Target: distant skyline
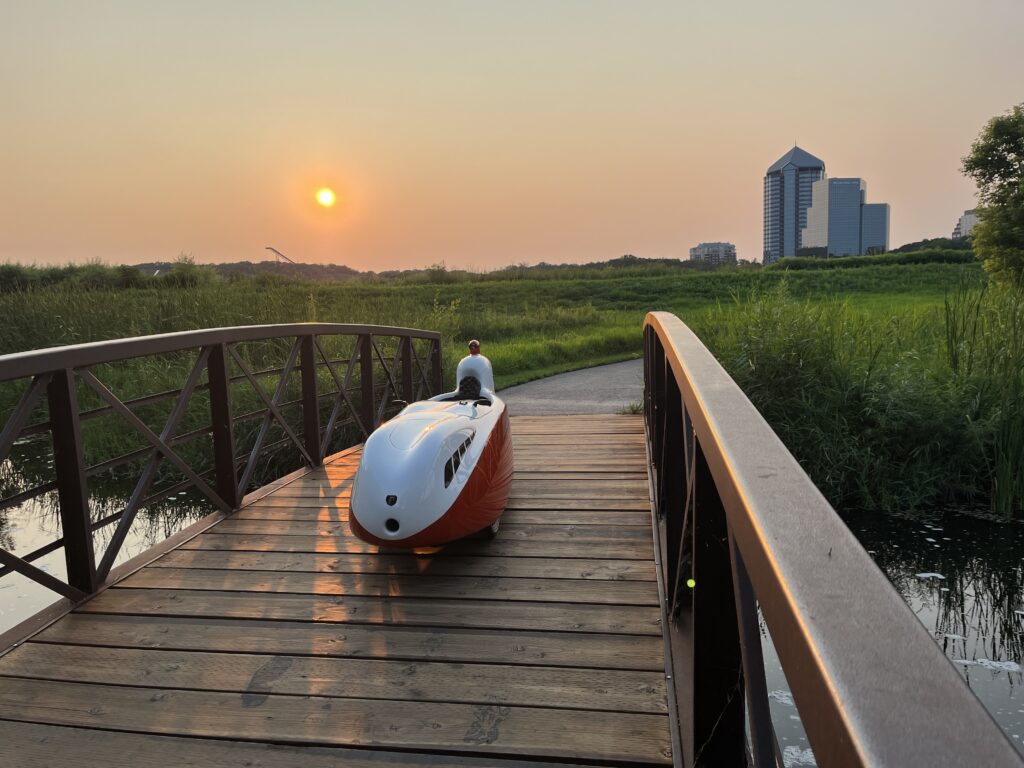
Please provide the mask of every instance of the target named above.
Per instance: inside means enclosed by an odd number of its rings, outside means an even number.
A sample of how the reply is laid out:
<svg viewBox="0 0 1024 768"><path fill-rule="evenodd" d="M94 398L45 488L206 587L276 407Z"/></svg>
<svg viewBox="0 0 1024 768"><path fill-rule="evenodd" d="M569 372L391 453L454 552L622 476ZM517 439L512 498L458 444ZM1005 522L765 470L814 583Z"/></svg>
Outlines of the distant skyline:
<svg viewBox="0 0 1024 768"><path fill-rule="evenodd" d="M117 264L169 260L188 252L200 262L263 261L272 245L296 261L343 263L361 270L416 268L443 261L451 267L489 269L514 263L598 261L623 255L685 258L694 242L730 241L741 259L760 260L762 252L762 181L767 167L796 143L825 160L829 175L867 178L871 198L892 205L890 245L948 234L960 215L975 206L974 185L959 173L960 162L986 121L1023 100L1022 0L864 0L856 5L800 0L694 3L532 0L511 4L477 0L338 2L64 2L0 0L0 90L4 104L0 151L0 261L55 263L100 259ZM325 208L315 197L325 187L337 193L336 204Z"/></svg>

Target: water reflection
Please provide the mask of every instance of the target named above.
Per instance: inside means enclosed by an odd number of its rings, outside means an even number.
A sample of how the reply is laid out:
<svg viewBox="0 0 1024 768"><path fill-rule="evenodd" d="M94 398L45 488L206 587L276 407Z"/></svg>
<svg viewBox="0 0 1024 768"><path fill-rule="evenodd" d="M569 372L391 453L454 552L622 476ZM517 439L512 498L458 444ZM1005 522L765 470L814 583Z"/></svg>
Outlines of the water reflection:
<svg viewBox="0 0 1024 768"><path fill-rule="evenodd" d="M1008 686L1018 686L1022 681L1018 664L1024 654L1022 642L1022 622L1024 531L1020 525L998 525L962 516L950 516L939 523L912 523L898 520L882 521L874 519L854 523L852 529L951 659L965 672L965 678L970 679L970 667L982 667L998 673L1005 672Z"/></svg>
<svg viewBox="0 0 1024 768"><path fill-rule="evenodd" d="M21 440L15 445L8 459L0 463L0 498L7 500L8 506L0 510L0 547L17 555L24 556L60 539L62 534L57 491L50 490L20 503L11 503L18 495L53 481L53 465L49 437ZM145 551L215 510L215 506L196 489L180 490L151 503L138 512L115 561L115 566ZM10 629L55 601L59 595L16 572L0 576L0 632ZM138 462L123 465L117 472L108 472L88 479L90 515L94 523L121 513L129 500L146 456ZM293 451L280 450L263 456L253 476L252 487L257 487L298 468L298 457ZM63 548L35 559L32 564L62 580L66 577ZM156 495L178 485L184 477L165 462L150 490L150 494ZM100 561L117 527L116 519L93 532L95 560Z"/></svg>
<svg viewBox="0 0 1024 768"><path fill-rule="evenodd" d="M212 506L196 494L186 492L154 504L140 511L133 522L115 563L119 564L143 552L212 511ZM29 501L0 511L0 546L18 555L28 554L60 538L61 529L56 492L49 492ZM19 574L13 573L0 577L0 633L27 619L57 599L59 595ZM119 512L124 508L129 494L108 488L106 493L92 495L90 511L94 521ZM33 564L61 580L66 576L63 548L37 558ZM116 527L112 524L96 531L93 537L97 563L105 550Z"/></svg>
<svg viewBox="0 0 1024 768"><path fill-rule="evenodd" d="M851 528L982 702L1000 724L1020 751L1024 752L1024 697L1021 693L1022 675L1021 664L1024 654L1024 526L1017 524L997 524L963 515L947 514L937 522L917 523L895 519L865 518L851 522Z"/></svg>
<svg viewBox="0 0 1024 768"><path fill-rule="evenodd" d="M1024 670L1024 524L996 524L963 514L950 513L924 523L885 516L847 515L847 524L902 596L954 666L1020 751L1024 753ZM769 636L765 633L765 660L772 714L786 766L814 765L813 756Z"/></svg>

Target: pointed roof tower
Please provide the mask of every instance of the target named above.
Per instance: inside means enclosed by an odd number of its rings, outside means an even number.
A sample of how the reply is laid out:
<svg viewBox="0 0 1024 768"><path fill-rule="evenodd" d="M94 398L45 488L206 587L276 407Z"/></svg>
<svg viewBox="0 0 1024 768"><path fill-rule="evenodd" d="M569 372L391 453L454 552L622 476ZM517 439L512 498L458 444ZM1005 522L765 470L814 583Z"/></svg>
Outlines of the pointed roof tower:
<svg viewBox="0 0 1024 768"><path fill-rule="evenodd" d="M794 165L799 168L819 168L823 170L825 166L823 161L795 145L790 151L785 154L769 167L766 173L768 174L779 171L789 165Z"/></svg>

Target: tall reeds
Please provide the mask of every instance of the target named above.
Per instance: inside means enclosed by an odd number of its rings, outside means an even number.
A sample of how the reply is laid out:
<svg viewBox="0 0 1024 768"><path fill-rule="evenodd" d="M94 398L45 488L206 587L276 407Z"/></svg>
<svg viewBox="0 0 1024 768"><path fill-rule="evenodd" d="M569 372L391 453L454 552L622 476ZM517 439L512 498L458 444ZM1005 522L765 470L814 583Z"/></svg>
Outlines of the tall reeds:
<svg viewBox="0 0 1024 768"><path fill-rule="evenodd" d="M926 515L946 506L969 507L1003 520L1024 516L1024 299L1019 291L979 288L964 281L950 292L941 309L908 307L891 311L865 310L839 299L813 301L794 297L786 283L720 305L697 320L695 328L836 507L878 510L909 515Z"/></svg>
<svg viewBox="0 0 1024 768"><path fill-rule="evenodd" d="M469 337L482 338L501 387L558 371L639 355L643 313L656 308L675 312L697 330L836 506L885 510L909 515L928 514L940 506L971 505L1003 519L1024 515L1024 299L1004 289L985 289L985 276L977 263L886 264L847 269L669 274L612 274L604 278L409 282L315 283L273 279L192 279L190 264L181 265L182 279L124 289L66 284L0 291L0 353L106 339L208 327L316 320L412 326L442 331L448 381ZM185 359L142 362L106 372L119 396L145 395L180 386L190 364ZM90 427L86 447L97 461L124 448L129 435ZM0 388L0 418L10 411L21 390L4 384Z"/></svg>
<svg viewBox="0 0 1024 768"><path fill-rule="evenodd" d="M989 462L992 513L998 518L1007 519L1020 516L1024 510L1024 288L999 285L983 292L962 287L944 304L949 366L955 379L974 396L989 426L985 453Z"/></svg>

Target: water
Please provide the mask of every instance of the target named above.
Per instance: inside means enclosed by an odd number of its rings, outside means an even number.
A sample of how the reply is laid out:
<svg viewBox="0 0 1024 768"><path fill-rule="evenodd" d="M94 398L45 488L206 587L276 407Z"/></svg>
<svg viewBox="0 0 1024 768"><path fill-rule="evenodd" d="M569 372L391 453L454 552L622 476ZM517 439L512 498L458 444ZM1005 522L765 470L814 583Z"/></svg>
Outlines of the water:
<svg viewBox="0 0 1024 768"><path fill-rule="evenodd" d="M177 492L140 510L134 520L114 562L115 567L152 547L215 510L215 506L198 490L190 489ZM0 547L19 556L24 556L60 538L61 525L56 491L50 491L18 505L0 510ZM8 498L54 480L52 449L48 438L35 437L16 441L8 459L0 463L0 498ZM17 625L60 598L58 594L19 574L13 573L0 578L0 633ZM121 512L126 507L147 456L114 472L93 476L88 482L91 518L94 523ZM265 450L257 464L248 491L298 468L299 456L289 445L275 450ZM152 495L178 486L185 477L164 460L147 494ZM59 549L35 560L32 564L61 580L66 580L64 550ZM117 526L116 520L93 532L95 562L99 563ZM349 434L340 429L335 440L347 440ZM196 466L211 466L213 457L207 457Z"/></svg>
<svg viewBox="0 0 1024 768"><path fill-rule="evenodd" d="M115 566L143 552L213 511L213 507L193 491L186 491L140 511L134 521L115 561ZM21 557L61 537L61 527L57 504L56 493L52 492L15 507L0 511L0 546ZM19 574L15 573L0 577L0 633L27 619L59 598L58 594ZM111 490L107 495L98 494L90 500L93 520L97 520L123 510L129 495ZM63 548L38 558L33 564L61 580L67 579ZM95 532L94 541L97 563L102 555L116 527L114 523Z"/></svg>
<svg viewBox="0 0 1024 768"><path fill-rule="evenodd" d="M846 522L969 686L1023 755L1024 751L1024 597L1024 525L994 523L953 512L929 522L913 522L886 516L849 516ZM787 768L816 764L770 637L765 635L764 649L770 708Z"/></svg>

